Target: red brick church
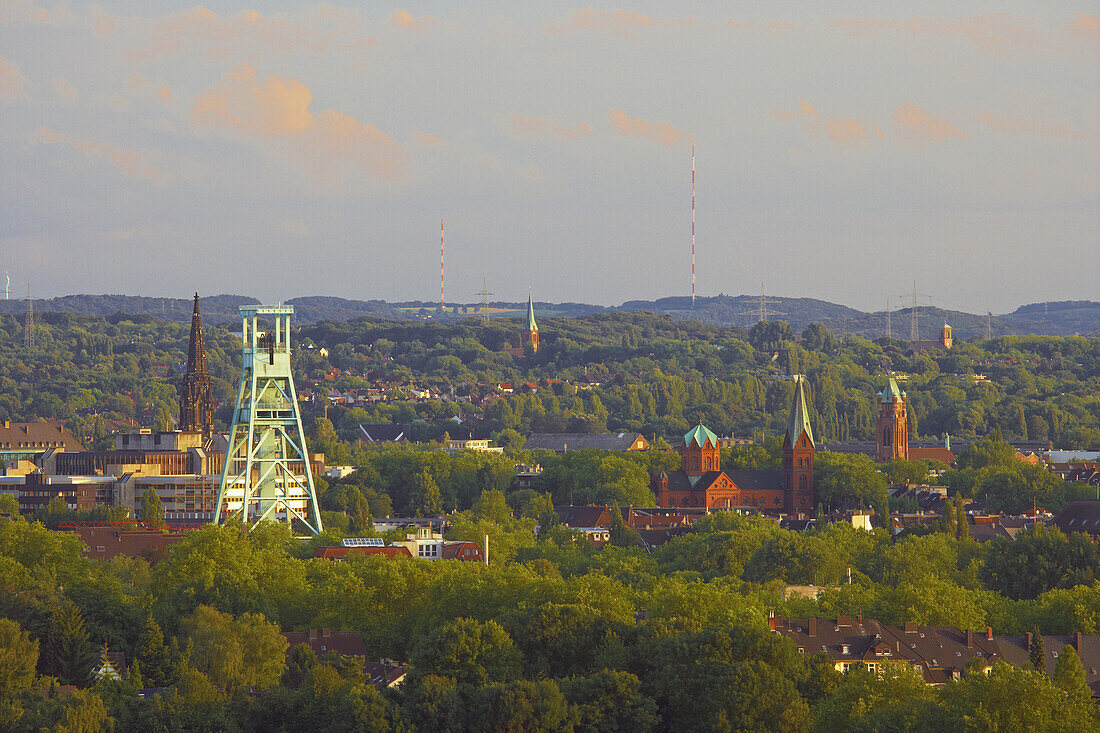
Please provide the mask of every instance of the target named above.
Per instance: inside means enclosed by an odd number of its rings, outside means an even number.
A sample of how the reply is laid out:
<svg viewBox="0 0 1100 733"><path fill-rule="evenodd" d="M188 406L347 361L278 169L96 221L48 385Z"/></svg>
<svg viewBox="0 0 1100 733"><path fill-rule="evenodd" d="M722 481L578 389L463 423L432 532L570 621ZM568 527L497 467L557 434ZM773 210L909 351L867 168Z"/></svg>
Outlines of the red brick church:
<svg viewBox="0 0 1100 733"><path fill-rule="evenodd" d="M651 477L651 486L660 507L703 507L711 509L741 507L751 507L764 512L808 515L814 511L813 465L815 446L807 408L803 381L798 379L787 428L784 438L782 470L722 470L718 437L701 423L684 435L682 443L677 449L681 456L681 469L677 471L661 471Z"/></svg>

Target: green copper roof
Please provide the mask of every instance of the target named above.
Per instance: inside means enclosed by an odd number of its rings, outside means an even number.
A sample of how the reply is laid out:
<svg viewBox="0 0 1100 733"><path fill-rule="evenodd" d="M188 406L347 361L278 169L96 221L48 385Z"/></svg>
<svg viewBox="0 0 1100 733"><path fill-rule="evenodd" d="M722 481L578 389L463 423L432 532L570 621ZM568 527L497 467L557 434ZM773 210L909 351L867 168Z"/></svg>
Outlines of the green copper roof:
<svg viewBox="0 0 1100 733"><path fill-rule="evenodd" d="M533 302L530 293L527 312L527 331L536 331L539 330L535 321L533 306Z"/></svg>
<svg viewBox="0 0 1100 733"><path fill-rule="evenodd" d="M718 446L718 437L701 423L684 435L683 439L685 446L690 446L693 442L703 447L709 439L712 446Z"/></svg>
<svg viewBox="0 0 1100 733"><path fill-rule="evenodd" d="M792 403L787 432L787 436L792 446L797 440L804 430L812 446L814 442L804 390L803 379L799 376L796 380L796 389Z"/></svg>
<svg viewBox="0 0 1100 733"><path fill-rule="evenodd" d="M904 401L904 394L899 388L894 378L890 376L888 384L883 390L879 392L880 402L885 404L886 403L900 402Z"/></svg>

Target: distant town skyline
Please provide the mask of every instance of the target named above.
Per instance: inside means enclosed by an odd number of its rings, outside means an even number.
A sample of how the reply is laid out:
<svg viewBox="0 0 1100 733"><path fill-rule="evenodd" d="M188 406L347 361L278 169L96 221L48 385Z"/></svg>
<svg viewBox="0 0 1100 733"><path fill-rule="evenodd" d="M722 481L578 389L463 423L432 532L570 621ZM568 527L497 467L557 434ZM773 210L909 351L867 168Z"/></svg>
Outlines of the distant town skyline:
<svg viewBox="0 0 1100 733"><path fill-rule="evenodd" d="M268 2L261 12L231 3L115 2L65 5L1 0L0 13L0 269L11 274L11 297L101 293L174 297L231 292L273 302L310 294L393 301L439 300L439 219L446 219L446 301L476 303L484 281L497 301L573 301L603 305L691 294L691 145L696 149L696 283L699 296L759 294L821 299L868 311L905 307L914 285L938 307L984 314L1039 301L1100 299L1093 263L1100 248L1100 17L1087 3L991 2L846 3L842 10L795 2L760 3L648 2L623 7L487 2L359 8L320 3Z"/></svg>

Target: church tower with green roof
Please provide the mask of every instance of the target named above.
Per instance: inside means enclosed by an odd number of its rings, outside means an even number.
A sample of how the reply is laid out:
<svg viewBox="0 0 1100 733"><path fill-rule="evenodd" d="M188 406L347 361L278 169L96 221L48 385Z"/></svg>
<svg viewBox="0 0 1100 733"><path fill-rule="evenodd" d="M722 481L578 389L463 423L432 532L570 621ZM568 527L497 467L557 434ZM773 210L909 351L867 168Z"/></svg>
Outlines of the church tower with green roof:
<svg viewBox="0 0 1100 733"><path fill-rule="evenodd" d="M876 442L875 460L881 464L894 459L908 460L908 443L907 402L905 393L901 391L895 379L890 377L888 383L878 395L879 408L877 417L875 434Z"/></svg>
<svg viewBox="0 0 1100 733"><path fill-rule="evenodd" d="M529 299L527 311L527 327L523 339L524 345L530 344L532 348L532 352L537 352L539 347L539 334L538 327L535 320L532 297L529 293Z"/></svg>
<svg viewBox="0 0 1100 733"><path fill-rule="evenodd" d="M802 515L807 516L814 511L815 504L814 485L814 458L815 446L806 399L803 376L795 376L796 386L783 443L783 463L785 498L785 511L792 516Z"/></svg>

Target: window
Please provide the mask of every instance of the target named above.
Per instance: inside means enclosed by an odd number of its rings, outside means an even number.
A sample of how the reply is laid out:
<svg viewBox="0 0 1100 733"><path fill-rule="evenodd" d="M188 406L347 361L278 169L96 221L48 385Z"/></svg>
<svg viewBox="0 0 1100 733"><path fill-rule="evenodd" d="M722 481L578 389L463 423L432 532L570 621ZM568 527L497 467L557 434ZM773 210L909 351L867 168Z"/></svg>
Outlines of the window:
<svg viewBox="0 0 1100 733"><path fill-rule="evenodd" d="M884 428L883 433L882 442L883 446L891 446L891 433L889 428Z"/></svg>
<svg viewBox="0 0 1100 733"><path fill-rule="evenodd" d="M849 645L843 645L842 648L842 653L846 655L850 654L850 649Z"/></svg>
<svg viewBox="0 0 1100 733"><path fill-rule="evenodd" d="M799 647L798 650L798 651L800 654L804 654L805 653L805 649L803 647Z"/></svg>
<svg viewBox="0 0 1100 733"><path fill-rule="evenodd" d="M709 471L711 468L711 458L709 457L704 458L705 469Z"/></svg>
<svg viewBox="0 0 1100 733"><path fill-rule="evenodd" d="M802 490L806 490L808 485L808 480L807 476L803 474L799 478L799 488Z"/></svg>

